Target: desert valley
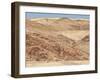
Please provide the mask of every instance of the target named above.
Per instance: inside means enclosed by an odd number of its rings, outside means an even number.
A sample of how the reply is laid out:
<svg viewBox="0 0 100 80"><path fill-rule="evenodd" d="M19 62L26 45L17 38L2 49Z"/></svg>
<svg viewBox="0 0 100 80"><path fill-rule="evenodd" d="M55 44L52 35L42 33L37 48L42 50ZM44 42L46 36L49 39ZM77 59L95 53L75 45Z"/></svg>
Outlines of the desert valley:
<svg viewBox="0 0 100 80"><path fill-rule="evenodd" d="M65 65L71 65L88 64L89 62L89 21L87 20L77 20L66 18L36 18L34 19L26 19L26 23L25 21L26 27L26 58L25 63L26 61L26 67L43 66L55 66L60 65L58 66Z"/></svg>

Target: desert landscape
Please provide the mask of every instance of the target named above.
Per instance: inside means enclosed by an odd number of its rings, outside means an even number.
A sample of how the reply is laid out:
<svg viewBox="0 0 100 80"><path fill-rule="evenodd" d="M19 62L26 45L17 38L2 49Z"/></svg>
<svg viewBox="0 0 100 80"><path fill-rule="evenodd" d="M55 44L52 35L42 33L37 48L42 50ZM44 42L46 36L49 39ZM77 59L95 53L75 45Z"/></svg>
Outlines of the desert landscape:
<svg viewBox="0 0 100 80"><path fill-rule="evenodd" d="M76 65L89 64L89 21L87 20L77 20L66 18L35 18L33 19L26 19L26 23L25 21L26 27L26 57L25 61L26 67L44 66L54 66L71 65Z"/></svg>

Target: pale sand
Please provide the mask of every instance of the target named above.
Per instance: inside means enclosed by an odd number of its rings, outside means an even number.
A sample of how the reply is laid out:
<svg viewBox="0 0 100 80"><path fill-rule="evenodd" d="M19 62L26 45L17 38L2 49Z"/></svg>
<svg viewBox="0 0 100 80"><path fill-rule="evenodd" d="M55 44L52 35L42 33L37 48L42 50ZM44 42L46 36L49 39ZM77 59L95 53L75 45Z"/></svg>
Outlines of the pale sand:
<svg viewBox="0 0 100 80"><path fill-rule="evenodd" d="M72 65L78 65L89 64L89 60L85 60L81 61L83 60L79 61L80 60L76 61L75 60L73 61L65 61L51 62L45 62L39 61L41 62L31 61L27 61L26 63L26 67L37 67L50 66L59 66Z"/></svg>
<svg viewBox="0 0 100 80"><path fill-rule="evenodd" d="M87 30L66 30L68 31L63 31L58 33L61 34L69 38L77 41L78 40L80 40L84 37L89 34L89 31Z"/></svg>

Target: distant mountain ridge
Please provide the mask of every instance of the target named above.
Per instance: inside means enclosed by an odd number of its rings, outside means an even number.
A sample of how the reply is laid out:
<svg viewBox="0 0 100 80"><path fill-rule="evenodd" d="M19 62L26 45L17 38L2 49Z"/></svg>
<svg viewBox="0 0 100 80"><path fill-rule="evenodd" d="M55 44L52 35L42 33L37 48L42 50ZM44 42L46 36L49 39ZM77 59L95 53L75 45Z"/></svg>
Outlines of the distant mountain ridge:
<svg viewBox="0 0 100 80"><path fill-rule="evenodd" d="M26 27L34 27L32 28L36 27L34 28L38 27L36 28L40 27L38 28L43 27L45 29L44 27L48 27L49 30L49 26L50 27L53 27L51 28L50 29L52 29L52 31L54 27L54 30L78 30L82 29L83 30L88 30L89 28L89 22L86 20L74 20L67 18L38 18L36 19L26 20L26 24L27 22Z"/></svg>

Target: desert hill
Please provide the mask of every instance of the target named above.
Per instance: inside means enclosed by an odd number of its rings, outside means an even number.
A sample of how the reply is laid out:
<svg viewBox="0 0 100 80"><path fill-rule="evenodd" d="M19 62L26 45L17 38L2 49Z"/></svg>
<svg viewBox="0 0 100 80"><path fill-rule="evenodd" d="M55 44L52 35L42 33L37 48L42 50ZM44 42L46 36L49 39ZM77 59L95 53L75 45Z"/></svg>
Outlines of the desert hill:
<svg viewBox="0 0 100 80"><path fill-rule="evenodd" d="M27 25L26 23L27 27L30 26L32 26L34 28L39 28L43 30L46 30L44 29L49 30L61 30L59 31L64 30L78 30L83 29L81 30L85 29L83 30L88 30L89 26L88 28L89 24L87 20L74 20L66 18L46 18L48 19L42 18L38 18L40 19L36 19L26 20Z"/></svg>
<svg viewBox="0 0 100 80"><path fill-rule="evenodd" d="M28 33L26 36L26 40L27 44L26 42L27 46L27 50L28 56L29 54L31 58L29 58L30 59L40 61L44 60L45 62L45 60L48 61L55 61L55 59L59 61L59 60L63 59L61 60L78 60L82 59L80 60L88 59L88 57L83 55L84 53L82 51L81 52L79 48L75 47L76 46L74 40L72 40L64 36L59 35L55 37L54 38L54 35L52 39L46 35L42 33L36 34L37 33L33 33L29 35ZM28 61L28 57L27 59Z"/></svg>

